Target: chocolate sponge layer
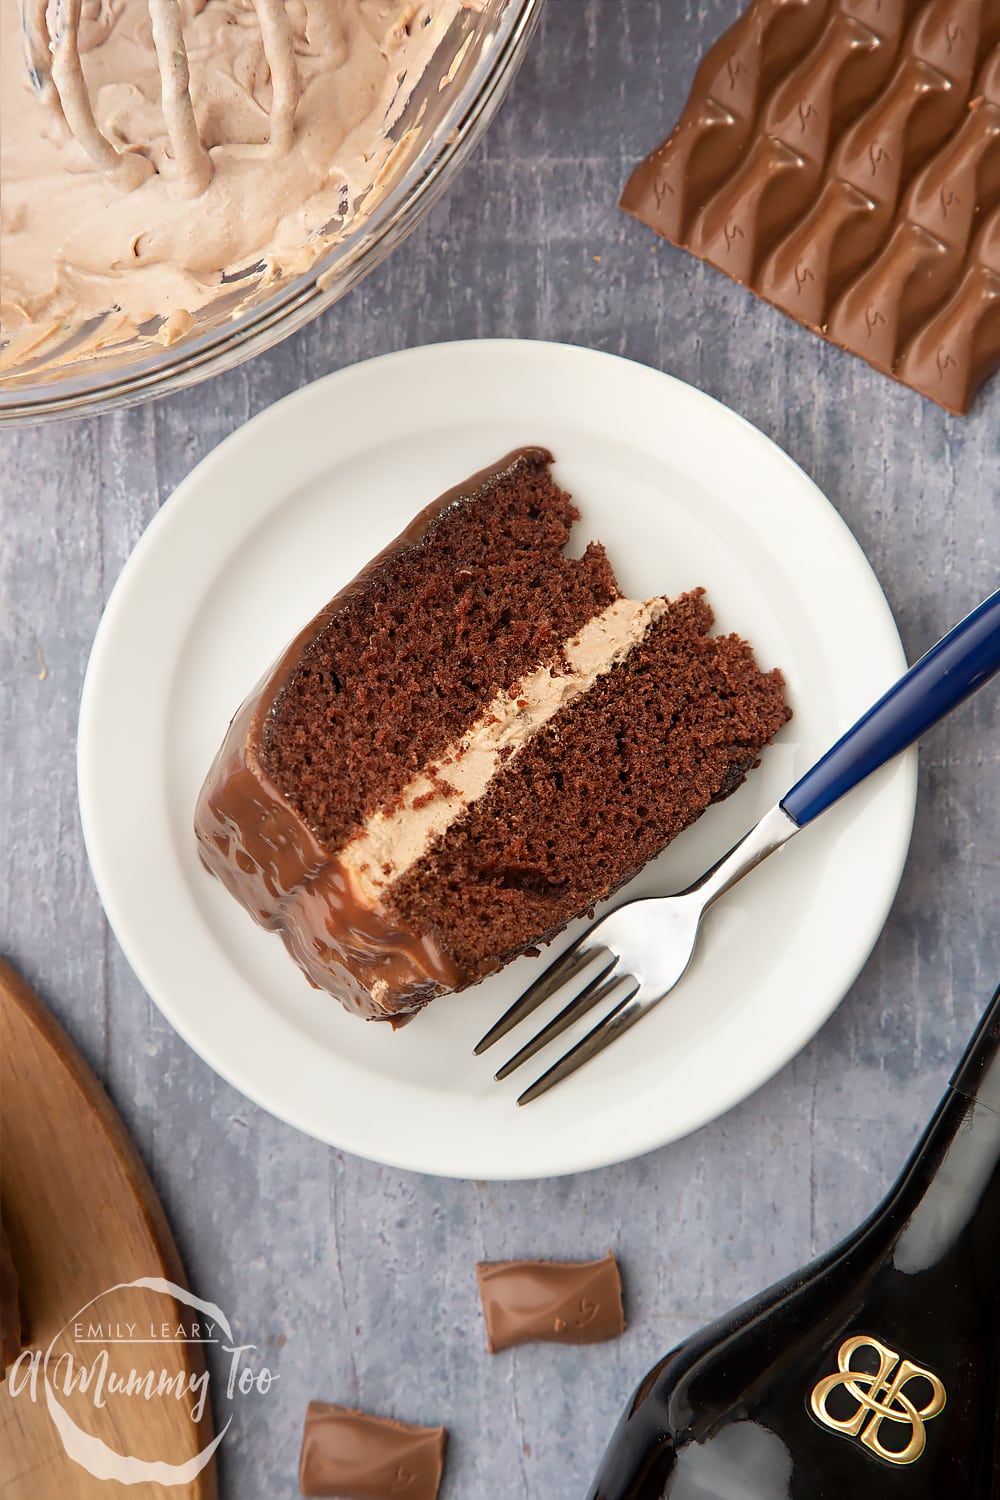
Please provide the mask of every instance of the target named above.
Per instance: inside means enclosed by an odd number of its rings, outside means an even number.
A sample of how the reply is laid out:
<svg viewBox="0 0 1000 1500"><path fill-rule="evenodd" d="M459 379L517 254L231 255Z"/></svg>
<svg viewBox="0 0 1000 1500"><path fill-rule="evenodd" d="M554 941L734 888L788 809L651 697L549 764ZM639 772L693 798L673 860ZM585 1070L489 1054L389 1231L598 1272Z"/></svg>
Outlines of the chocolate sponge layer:
<svg viewBox="0 0 1000 1500"><path fill-rule="evenodd" d="M578 511L550 475L547 452L528 449L502 471L443 511L416 544L387 559L310 644L269 716L261 738L261 765L321 840L332 849L342 845L369 814L391 802L415 774L461 734L499 690L557 652L561 643L618 595L615 580L602 546L592 542L580 559L563 555Z"/></svg>
<svg viewBox="0 0 1000 1500"><path fill-rule="evenodd" d="M541 937L547 937L623 884L714 802L734 792L787 717L781 672L761 673L747 644L736 636L710 636L713 615L700 589L681 597L624 660L554 718L501 771L486 794L391 891L389 906L403 924L429 931L466 973L479 978Z"/></svg>

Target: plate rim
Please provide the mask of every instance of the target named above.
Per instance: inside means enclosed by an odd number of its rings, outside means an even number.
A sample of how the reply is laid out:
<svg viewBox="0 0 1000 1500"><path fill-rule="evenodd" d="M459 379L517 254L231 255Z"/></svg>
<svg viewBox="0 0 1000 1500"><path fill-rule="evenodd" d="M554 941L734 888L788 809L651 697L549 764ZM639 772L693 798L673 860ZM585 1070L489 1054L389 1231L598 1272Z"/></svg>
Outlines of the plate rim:
<svg viewBox="0 0 1000 1500"><path fill-rule="evenodd" d="M108 866L92 788L94 753L100 738L100 701L104 656L148 564L171 529L184 525L190 506L204 504L198 493L246 445L248 432L258 441L287 420L288 408L335 399L338 387L360 377L378 379L382 370L444 358L547 357L625 367L631 375L673 386L675 394L704 407L714 421L735 426L773 460L781 460L815 503L815 515L836 528L855 551L872 590L872 601L881 601L902 672L906 658L894 616L877 574L846 520L810 476L777 443L739 413L687 381L639 361L590 347L548 340L511 338L443 341L378 355L321 376L272 403L226 436L185 475L151 519L127 559L109 595L92 643L81 694L77 741L78 800L86 852L106 920L134 975L172 1028L213 1071L266 1112L327 1145L400 1170L445 1177L505 1181L546 1179L596 1169L635 1159L696 1131L753 1095L790 1062L825 1025L851 989L877 943L893 905L911 845L917 793L917 754L915 746L899 758L903 810L892 860L885 859L881 900L853 962L842 970L828 1004L810 1011L808 1023L760 1069L729 1087L715 1090L711 1106L700 1118L680 1128L650 1132L644 1145L614 1145L554 1167L509 1164L501 1171L484 1164L429 1164L421 1150L376 1151L321 1125L286 1096L280 1103L246 1081L198 1036L169 995L164 995L140 943L137 947Z"/></svg>

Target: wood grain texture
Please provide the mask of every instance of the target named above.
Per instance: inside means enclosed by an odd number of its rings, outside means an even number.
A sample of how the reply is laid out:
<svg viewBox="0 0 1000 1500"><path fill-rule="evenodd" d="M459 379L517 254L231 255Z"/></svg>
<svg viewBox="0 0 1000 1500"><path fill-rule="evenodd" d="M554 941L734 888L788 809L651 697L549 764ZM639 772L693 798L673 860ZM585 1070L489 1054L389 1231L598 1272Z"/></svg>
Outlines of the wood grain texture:
<svg viewBox="0 0 1000 1500"><path fill-rule="evenodd" d="M921 756L920 798L912 850L895 908L872 958L824 1032L771 1083L729 1115L686 1140L630 1164L554 1183L444 1183L375 1167L308 1141L253 1107L208 1070L169 1029L133 978L104 925L79 836L73 770L75 723L87 650L108 592L144 525L192 465L249 416L307 380L373 354L434 340L483 335L547 337L613 350L675 374L710 392L763 429L815 478L851 526L882 580L912 660L996 585L1000 555L1000 380L992 383L967 419L953 418L820 341L616 211L626 174L678 116L701 52L738 15L738 0L548 0L540 34L498 120L452 190L410 241L346 300L280 348L203 387L125 414L10 436L1 446L4 653L0 662L0 825L6 879L0 889L0 936L22 969L51 999L121 1109L167 1206L194 1289L227 1309L237 1334L281 1374L272 1392L242 1406L220 1453L223 1500L292 1500L304 1405L314 1397L449 1427L452 1437L442 1500L529 1496L534 1500L579 1500L631 1386L670 1343L831 1243L871 1207L909 1150L1000 973L1000 690L987 689L929 736ZM612 1245L622 1265L629 1330L620 1342L576 1351L536 1347L484 1357L473 1266L480 1259L595 1257Z"/></svg>
<svg viewBox="0 0 1000 1500"><path fill-rule="evenodd" d="M205 1376L200 1344L160 1343L151 1356L134 1344L103 1336L110 1325L161 1329L165 1318L175 1325L188 1311L154 1289L128 1286L140 1278L157 1278L183 1288L184 1270L156 1192L112 1103L65 1032L9 965L0 959L0 1186L4 1221L17 1273L27 1362L37 1353L48 1359L59 1404L84 1432L120 1454L154 1463L181 1465L195 1460L213 1439L210 1408L193 1422L186 1402L163 1396L149 1400L99 1396L97 1383L75 1392L65 1379L72 1369L101 1373L101 1361L122 1378L152 1370L185 1389ZM75 1500L95 1500L108 1494L109 1482L69 1458L46 1407L40 1367L36 1383L14 1361L0 1392L0 1488L6 1500L27 1500L72 1495ZM215 1468L211 1462L196 1477L169 1487L176 1500L216 1500ZM134 1500L160 1500L164 1491L158 1482L129 1483ZM74 1319L91 1303L79 1335ZM96 1340L85 1338L92 1326L102 1331Z"/></svg>

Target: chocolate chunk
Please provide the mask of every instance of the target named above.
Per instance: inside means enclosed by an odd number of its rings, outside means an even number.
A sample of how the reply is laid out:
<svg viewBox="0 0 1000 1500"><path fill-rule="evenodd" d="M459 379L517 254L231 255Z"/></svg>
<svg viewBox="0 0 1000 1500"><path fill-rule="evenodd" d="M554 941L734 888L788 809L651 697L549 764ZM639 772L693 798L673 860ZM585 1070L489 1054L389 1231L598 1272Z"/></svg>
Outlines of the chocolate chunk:
<svg viewBox="0 0 1000 1500"><path fill-rule="evenodd" d="M621 1336L624 1326L620 1274L612 1251L602 1259L587 1263L530 1261L487 1262L476 1265L489 1351L494 1354L517 1344L536 1341L581 1345L604 1341Z"/></svg>
<svg viewBox="0 0 1000 1500"><path fill-rule="evenodd" d="M756 0L704 57L682 118L668 139L633 172L620 205L667 238L716 267L814 331L955 412L965 412L979 387L1000 364L1000 2L990 0Z"/></svg>
<svg viewBox="0 0 1000 1500"><path fill-rule="evenodd" d="M0 1221L0 1380L5 1380L7 1369L16 1359L22 1348L23 1342L19 1300L19 1285L17 1272L6 1233L2 1221Z"/></svg>
<svg viewBox="0 0 1000 1500"><path fill-rule="evenodd" d="M299 1487L303 1496L342 1500L434 1500L440 1487L447 1436L444 1427L430 1428L406 1424L323 1403L311 1402L307 1408L299 1468Z"/></svg>

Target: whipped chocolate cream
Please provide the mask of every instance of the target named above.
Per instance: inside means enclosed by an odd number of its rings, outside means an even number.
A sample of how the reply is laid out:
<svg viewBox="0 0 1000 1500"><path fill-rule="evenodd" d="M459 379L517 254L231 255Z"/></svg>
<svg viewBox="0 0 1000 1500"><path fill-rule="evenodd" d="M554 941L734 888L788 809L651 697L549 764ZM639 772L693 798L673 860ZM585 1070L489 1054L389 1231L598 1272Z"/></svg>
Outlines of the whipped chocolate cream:
<svg viewBox="0 0 1000 1500"><path fill-rule="evenodd" d="M299 1470L299 1488L305 1497L325 1497L329 1500L386 1500L395 1496L406 1496L408 1500L435 1500L442 1476L447 1438L446 1429L409 1425L318 1402L310 1402L305 1420Z"/></svg>
<svg viewBox="0 0 1000 1500"><path fill-rule="evenodd" d="M486 1262L476 1266L489 1352L494 1353L525 1342L545 1342L580 1345L596 1343L620 1337L625 1327L620 1276L612 1251L602 1259L589 1263L529 1261Z"/></svg>
<svg viewBox="0 0 1000 1500"><path fill-rule="evenodd" d="M214 299L305 271L373 202L395 146L387 137L439 43L463 7L478 8L482 0L291 0L276 9L257 0L186 0L179 10L144 0L84 0L78 52L67 59L65 13L49 6L50 41L44 0L6 0L0 8L0 154L3 201L0 313L6 343L0 367L9 370L30 358L44 358L78 328L89 346L102 349L140 330L167 344L191 328L196 312Z"/></svg>

